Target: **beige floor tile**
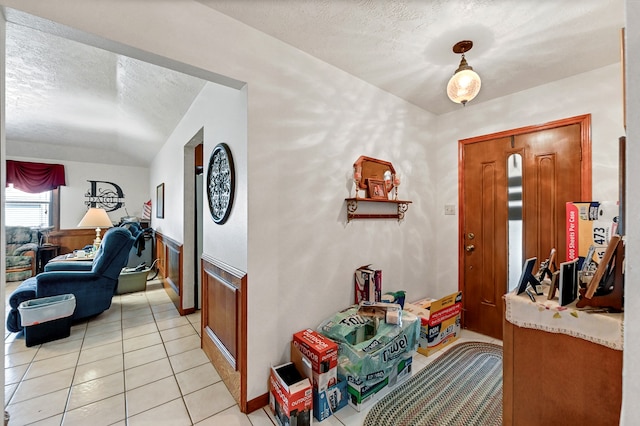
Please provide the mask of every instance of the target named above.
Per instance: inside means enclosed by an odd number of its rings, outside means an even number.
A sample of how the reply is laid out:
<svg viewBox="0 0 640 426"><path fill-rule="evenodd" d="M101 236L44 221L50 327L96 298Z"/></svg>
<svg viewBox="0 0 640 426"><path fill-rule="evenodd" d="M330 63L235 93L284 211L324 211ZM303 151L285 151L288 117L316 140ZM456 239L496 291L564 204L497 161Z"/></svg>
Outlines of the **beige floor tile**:
<svg viewBox="0 0 640 426"><path fill-rule="evenodd" d="M33 362L27 371L23 380L30 379L74 367L77 363L79 355L78 351L68 354Z"/></svg>
<svg viewBox="0 0 640 426"><path fill-rule="evenodd" d="M185 370L210 362L208 358L202 349L197 348L191 350L174 355L169 358L174 371L176 374Z"/></svg>
<svg viewBox="0 0 640 426"><path fill-rule="evenodd" d="M121 342L113 342L115 343L108 344L87 349L82 349L78 362L79 365L87 364L118 355L122 355L123 351Z"/></svg>
<svg viewBox="0 0 640 426"><path fill-rule="evenodd" d="M174 317L176 318L171 318L157 321L158 330L160 331L182 326L189 324L188 320L184 317Z"/></svg>
<svg viewBox="0 0 640 426"><path fill-rule="evenodd" d="M237 405L233 406L198 423L197 426L216 426L220 425L231 426L254 426L245 413L241 413ZM272 426L272 424L267 418L266 420L270 423L263 423L266 425Z"/></svg>
<svg viewBox="0 0 640 426"><path fill-rule="evenodd" d="M4 397L5 407L11 399L16 390L18 386L18 382L13 384L5 385L4 388Z"/></svg>
<svg viewBox="0 0 640 426"><path fill-rule="evenodd" d="M93 325L93 323L89 323L86 332L85 336L88 337L106 333L114 331L120 331L122 326L121 327L121 322L117 321L108 322L96 325Z"/></svg>
<svg viewBox="0 0 640 426"><path fill-rule="evenodd" d="M124 393L122 393L78 408L67 412L64 417L64 426L84 426L88 425L95 426L103 426L111 425L126 418L125 405L125 398Z"/></svg>
<svg viewBox="0 0 640 426"><path fill-rule="evenodd" d="M124 361L125 369L133 368L153 361L167 357L167 355L164 346L160 344L152 346L130 352L124 354Z"/></svg>
<svg viewBox="0 0 640 426"><path fill-rule="evenodd" d="M20 365L29 364L34 358L38 351L38 347L33 347L28 350L22 351L7 355L5 355L5 367L12 367ZM24 345L24 341L19 342Z"/></svg>
<svg viewBox="0 0 640 426"><path fill-rule="evenodd" d="M154 333L158 331L158 329L155 322L150 322L145 324L123 329L123 339L127 340L138 336L142 336L146 334Z"/></svg>
<svg viewBox="0 0 640 426"><path fill-rule="evenodd" d="M69 389L64 389L56 392L45 395L14 404L9 404L6 409L10 414L10 426L16 426L29 424L38 421L46 419L55 415L63 413L67 399Z"/></svg>
<svg viewBox="0 0 640 426"><path fill-rule="evenodd" d="M126 395L128 417L134 416L155 407L161 406L163 404L180 397L180 392L178 386L174 377L172 376L140 387L127 392Z"/></svg>
<svg viewBox="0 0 640 426"><path fill-rule="evenodd" d="M120 309L117 305L113 305L109 310L103 312L96 317L91 319L92 324L95 326L115 321L120 321L122 318L122 313Z"/></svg>
<svg viewBox="0 0 640 426"><path fill-rule="evenodd" d="M62 423L63 414L60 414L53 416L46 419L42 420L32 423L29 424L29 426L60 426ZM13 426L13 422L9 422L12 424Z"/></svg>
<svg viewBox="0 0 640 426"><path fill-rule="evenodd" d="M162 359L144 364L137 367L125 370L125 389L128 391L150 383L173 375L173 371L167 357Z"/></svg>
<svg viewBox="0 0 640 426"><path fill-rule="evenodd" d="M193 422L196 423L225 410L236 404L233 398L222 381L185 396L184 399Z"/></svg>
<svg viewBox="0 0 640 426"><path fill-rule="evenodd" d="M180 353L185 352L192 349L200 348L200 337L196 334L193 335L173 340L165 343L164 345L166 349L167 354L170 356Z"/></svg>
<svg viewBox="0 0 640 426"><path fill-rule="evenodd" d="M145 324L154 323L154 318L152 314L137 316L136 317L126 318L122 320L123 329L139 326Z"/></svg>
<svg viewBox="0 0 640 426"><path fill-rule="evenodd" d="M11 403L15 403L27 400L31 398L36 397L70 387L71 385L75 369L73 367L65 370L60 371L28 380L24 380L19 384L18 388L14 394Z"/></svg>
<svg viewBox="0 0 640 426"><path fill-rule="evenodd" d="M133 310L124 310L122 314L123 320L138 317L150 315L152 315L152 313L151 308L147 305L143 306L141 306L137 309Z"/></svg>
<svg viewBox="0 0 640 426"><path fill-rule="evenodd" d="M198 326L201 324L201 311L197 311L197 312L186 316L186 317L190 323L191 323Z"/></svg>
<svg viewBox="0 0 640 426"><path fill-rule="evenodd" d="M85 349L89 349L93 347L102 346L110 343L121 342L122 340L122 329L117 329L117 330L109 332L91 336L85 336L84 342L82 348Z"/></svg>
<svg viewBox="0 0 640 426"><path fill-rule="evenodd" d="M175 310L169 310L158 312L157 312L153 314L157 322L158 321L174 318L182 318L177 310L173 309Z"/></svg>
<svg viewBox="0 0 640 426"><path fill-rule="evenodd" d="M58 341L50 342L46 343L41 346L33 360L37 361L54 357L70 353L79 351L82 345L82 340L78 339L74 340L63 339Z"/></svg>
<svg viewBox="0 0 640 426"><path fill-rule="evenodd" d="M183 326L167 329L160 332L163 341L166 342L174 340L181 338L195 335L196 333L192 325L188 324Z"/></svg>
<svg viewBox="0 0 640 426"><path fill-rule="evenodd" d="M128 418L128 426L190 426L192 424L182 398L179 398L162 405L148 410Z"/></svg>
<svg viewBox="0 0 640 426"><path fill-rule="evenodd" d="M176 310L175 306L170 300L165 303L155 304L151 306L153 313L157 313L165 311L172 311Z"/></svg>
<svg viewBox="0 0 640 426"><path fill-rule="evenodd" d="M97 379L103 377L116 373L124 371L123 354L119 354L114 356L77 366L73 382L74 385Z"/></svg>
<svg viewBox="0 0 640 426"><path fill-rule="evenodd" d="M72 410L119 394L124 392L124 374L121 372L72 386L67 410Z"/></svg>
<svg viewBox="0 0 640 426"><path fill-rule="evenodd" d="M28 351L37 352L38 348L28 347L25 344L24 338L15 338L9 342L5 343L5 355L11 354L15 354L19 352L24 352Z"/></svg>
<svg viewBox="0 0 640 426"><path fill-rule="evenodd" d="M14 367L5 368L4 373L4 381L5 385L10 384L17 383L22 379L26 372L30 364L25 364Z"/></svg>
<svg viewBox="0 0 640 426"><path fill-rule="evenodd" d="M86 322L85 324L75 325L71 327L70 337L66 338L68 340L81 340L83 339L86 332L87 327Z"/></svg>
<svg viewBox="0 0 640 426"><path fill-rule="evenodd" d="M260 409L248 414L248 417L251 422L253 426L273 426L274 422L271 419L272 414L270 409L267 405L267 407ZM314 418L314 424L316 421Z"/></svg>
<svg viewBox="0 0 640 426"><path fill-rule="evenodd" d="M131 352L137 350L142 349L146 347L162 344L162 339L160 333L156 331L152 333L139 336L129 339L123 340L123 349L125 353Z"/></svg>
<svg viewBox="0 0 640 426"><path fill-rule="evenodd" d="M176 374L176 379L183 395L186 395L193 392L214 384L222 379L212 364L207 363Z"/></svg>

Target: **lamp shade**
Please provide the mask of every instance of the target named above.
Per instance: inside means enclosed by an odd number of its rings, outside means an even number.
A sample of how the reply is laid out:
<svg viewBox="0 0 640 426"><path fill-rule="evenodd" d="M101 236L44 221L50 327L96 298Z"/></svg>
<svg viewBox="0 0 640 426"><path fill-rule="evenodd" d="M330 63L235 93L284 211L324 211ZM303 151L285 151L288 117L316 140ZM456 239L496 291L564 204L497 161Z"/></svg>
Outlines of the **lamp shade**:
<svg viewBox="0 0 640 426"><path fill-rule="evenodd" d="M479 75L471 69L464 69L456 72L450 79L447 86L447 96L454 102L465 105L469 101L475 98L479 92L481 87L481 81Z"/></svg>
<svg viewBox="0 0 640 426"><path fill-rule="evenodd" d="M89 208L85 215L77 226L80 228L109 228L114 225L106 212L103 208Z"/></svg>

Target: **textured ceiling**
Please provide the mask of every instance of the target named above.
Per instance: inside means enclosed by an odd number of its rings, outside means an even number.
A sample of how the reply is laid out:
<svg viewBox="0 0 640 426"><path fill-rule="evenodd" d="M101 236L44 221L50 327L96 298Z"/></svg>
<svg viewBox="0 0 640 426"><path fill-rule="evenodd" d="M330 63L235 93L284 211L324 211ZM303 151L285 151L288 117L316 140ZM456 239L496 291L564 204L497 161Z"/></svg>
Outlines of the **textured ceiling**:
<svg viewBox="0 0 640 426"><path fill-rule="evenodd" d="M478 96L470 105L619 62L620 29L624 23L624 0L290 0L199 0L204 4L264 32L435 114L442 114L462 107L447 99L446 86L461 58L452 52L453 45L460 40L472 40L475 46L465 57L482 79L482 88Z"/></svg>
<svg viewBox="0 0 640 426"><path fill-rule="evenodd" d="M624 21L624 0L618 0L293 0L199 0L203 4L268 34L435 114L443 114L463 107L448 100L444 88L461 59L451 50L456 41L472 39L475 47L466 55L469 63L483 79L481 92L466 108L488 100L619 62L619 33ZM18 25L8 24L6 73L7 109L7 155L146 166L175 127L205 83L199 79Z"/></svg>
<svg viewBox="0 0 640 426"><path fill-rule="evenodd" d="M7 104L6 123L7 155L140 166L148 165L162 144L166 141L206 82L190 76L46 33L8 23L7 30L6 89Z"/></svg>

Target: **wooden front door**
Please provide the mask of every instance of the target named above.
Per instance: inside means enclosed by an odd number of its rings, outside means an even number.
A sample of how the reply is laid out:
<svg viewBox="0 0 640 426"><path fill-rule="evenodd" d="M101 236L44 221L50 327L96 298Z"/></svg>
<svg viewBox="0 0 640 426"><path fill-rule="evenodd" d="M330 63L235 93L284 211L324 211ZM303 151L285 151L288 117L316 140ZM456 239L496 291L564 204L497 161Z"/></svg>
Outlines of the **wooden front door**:
<svg viewBox="0 0 640 426"><path fill-rule="evenodd" d="M460 141L460 235L459 266L460 287L463 292L463 322L465 328L496 338L502 338L503 295L508 291L509 218L507 169L511 154L519 154L522 161L522 248L522 260L536 256L540 261L547 258L552 248L557 249L556 264L565 259L565 203L572 201L591 200L591 188L590 115L586 115L538 126L534 126Z"/></svg>

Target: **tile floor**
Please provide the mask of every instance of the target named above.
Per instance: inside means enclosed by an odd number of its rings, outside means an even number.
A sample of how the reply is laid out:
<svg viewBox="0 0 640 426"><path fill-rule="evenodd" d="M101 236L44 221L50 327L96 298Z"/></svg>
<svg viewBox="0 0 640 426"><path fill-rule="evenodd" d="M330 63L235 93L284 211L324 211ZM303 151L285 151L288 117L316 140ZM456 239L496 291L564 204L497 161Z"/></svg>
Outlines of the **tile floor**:
<svg viewBox="0 0 640 426"><path fill-rule="evenodd" d="M5 408L10 414L9 426L28 425L78 425L107 426L168 425L273 426L275 422L268 407L247 415L241 413L217 372L200 348L200 312L182 318L158 281L149 281L147 291L115 296L109 310L90 320L73 326L70 337L27 348L22 333L5 333ZM361 426L367 411L357 412L348 406L319 424L330 426ZM414 374L442 354L437 353L427 358L417 353L414 358ZM459 341L478 340L501 344L499 340L464 331ZM8 283L6 291L7 297L15 287L15 283Z"/></svg>

